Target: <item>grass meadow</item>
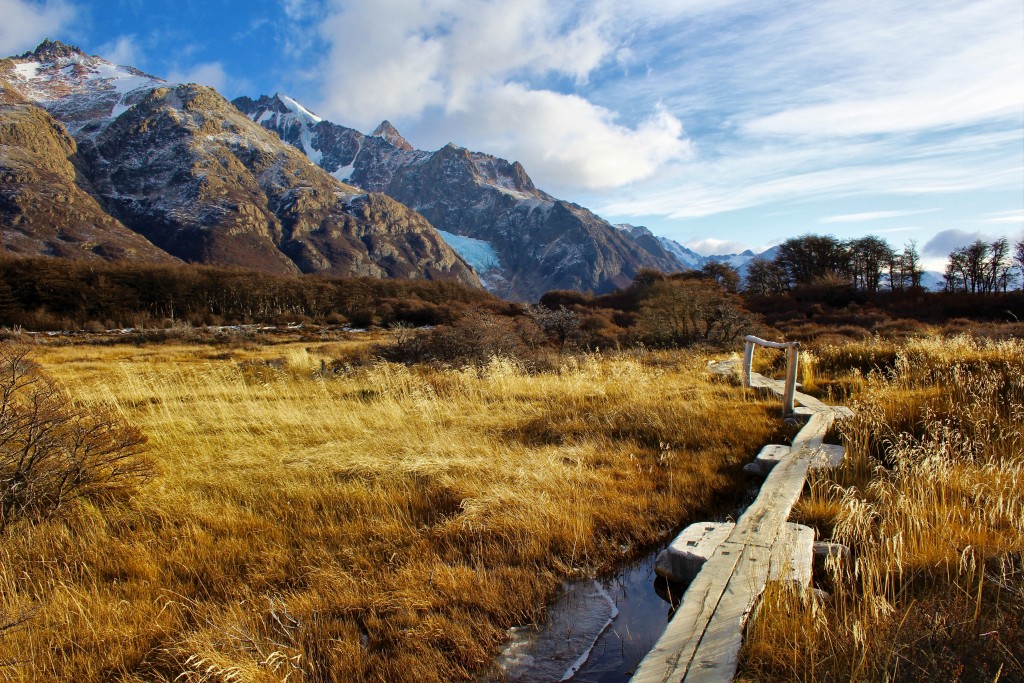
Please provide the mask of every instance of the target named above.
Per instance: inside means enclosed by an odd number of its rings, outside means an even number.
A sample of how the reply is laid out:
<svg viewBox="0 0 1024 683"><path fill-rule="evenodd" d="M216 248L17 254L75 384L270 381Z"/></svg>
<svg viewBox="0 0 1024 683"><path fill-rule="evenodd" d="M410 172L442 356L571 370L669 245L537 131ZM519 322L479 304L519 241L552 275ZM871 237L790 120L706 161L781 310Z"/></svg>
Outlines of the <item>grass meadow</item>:
<svg viewBox="0 0 1024 683"><path fill-rule="evenodd" d="M229 346L171 343L144 345L35 345L29 356L62 387L75 407L107 411L142 430L155 474L129 498L65 505L59 515L8 524L0 544L0 678L16 681L469 681L488 666L510 626L538 620L563 579L601 571L642 551L717 504L738 498L745 484L738 471L763 444L779 438L778 402L741 396L735 387L707 376L703 355L683 351L564 356L540 372L500 358L465 369L366 362L373 335L344 340Z"/></svg>

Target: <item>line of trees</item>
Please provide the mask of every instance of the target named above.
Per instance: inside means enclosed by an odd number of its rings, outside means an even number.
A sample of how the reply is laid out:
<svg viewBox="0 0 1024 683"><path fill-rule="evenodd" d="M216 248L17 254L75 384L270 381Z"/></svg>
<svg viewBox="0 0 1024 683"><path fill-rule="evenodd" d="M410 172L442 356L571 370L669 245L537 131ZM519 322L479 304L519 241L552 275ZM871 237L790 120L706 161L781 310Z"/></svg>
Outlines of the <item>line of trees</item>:
<svg viewBox="0 0 1024 683"><path fill-rule="evenodd" d="M747 293L764 296L782 294L799 285L826 284L848 285L857 291L873 294L883 289L895 291L921 290L923 271L915 241L909 241L900 252L892 249L885 240L873 235L844 241L828 235L805 235L787 240L780 245L774 259L754 258L748 265L744 288Z"/></svg>
<svg viewBox="0 0 1024 683"><path fill-rule="evenodd" d="M950 253L945 272L946 291L979 293L1006 292L1016 283L1015 267L1024 277L1024 239L1016 243L1012 251L1009 241L1004 237L989 243L979 240L967 246L956 249Z"/></svg>
<svg viewBox="0 0 1024 683"><path fill-rule="evenodd" d="M0 327L21 326L35 330L95 329L117 327L159 327L169 322L185 322L195 325L212 325L313 320L358 326L404 322L416 325L435 324L451 319L458 309L475 306L503 307L507 305L486 292L449 280L387 279L273 275L255 271L191 265L170 266L126 263L97 263L45 257L24 258L0 256Z"/></svg>
<svg viewBox="0 0 1024 683"><path fill-rule="evenodd" d="M921 291L923 270L916 242L911 240L899 251L892 249L885 240L872 235L850 240L840 240L832 236L809 234L787 240L780 244L773 259L755 258L748 263L744 286L745 293L761 296L784 294L799 286L814 285L846 286L855 291L870 295L883 291ZM1024 238L1013 245L1005 237L992 242L978 241L950 253L945 273L945 287L948 292L988 293L1009 291L1019 282L1024 286Z"/></svg>

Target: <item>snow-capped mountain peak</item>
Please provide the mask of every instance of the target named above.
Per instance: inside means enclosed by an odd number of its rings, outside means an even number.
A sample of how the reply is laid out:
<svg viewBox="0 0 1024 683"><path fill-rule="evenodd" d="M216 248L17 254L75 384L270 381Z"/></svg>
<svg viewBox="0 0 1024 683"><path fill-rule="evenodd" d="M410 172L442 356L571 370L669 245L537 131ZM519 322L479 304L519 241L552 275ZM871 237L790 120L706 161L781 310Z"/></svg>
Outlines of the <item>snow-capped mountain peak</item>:
<svg viewBox="0 0 1024 683"><path fill-rule="evenodd" d="M34 50L8 60L0 67L0 80L4 80L28 99L48 109L65 123L70 133L75 136L90 123L97 131L103 128L102 121L108 123L139 102L156 87L167 86L166 82L132 67L116 65L98 56L89 56L78 48L55 41L46 40Z"/></svg>
<svg viewBox="0 0 1024 683"><path fill-rule="evenodd" d="M274 98L284 105L288 111L298 116L303 118L311 125L321 122L323 119L304 107L304 106L295 100L285 95L275 94Z"/></svg>
<svg viewBox="0 0 1024 683"><path fill-rule="evenodd" d="M75 46L67 45L59 41L52 41L47 38L37 46L35 50L27 52L21 55L19 59L33 59L38 62L55 62L61 59L89 58L82 50Z"/></svg>

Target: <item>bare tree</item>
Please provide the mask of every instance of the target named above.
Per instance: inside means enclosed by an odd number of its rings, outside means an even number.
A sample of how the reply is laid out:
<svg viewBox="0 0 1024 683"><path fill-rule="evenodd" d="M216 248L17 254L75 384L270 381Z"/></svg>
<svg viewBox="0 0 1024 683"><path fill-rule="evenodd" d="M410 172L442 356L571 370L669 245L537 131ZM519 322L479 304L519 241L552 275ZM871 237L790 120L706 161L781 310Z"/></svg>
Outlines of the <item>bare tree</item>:
<svg viewBox="0 0 1024 683"><path fill-rule="evenodd" d="M1005 237L996 240L989 245L989 257L987 266L986 283L985 291L995 292L1000 290L1004 292L1008 290L1011 275L1012 263L1009 241Z"/></svg>
<svg viewBox="0 0 1024 683"><path fill-rule="evenodd" d="M785 268L776 261L759 257L755 257L747 263L746 274L744 281L744 291L750 294L762 296L770 296L784 293L790 288Z"/></svg>
<svg viewBox="0 0 1024 683"><path fill-rule="evenodd" d="M991 243L978 240L967 246L956 249L950 254L946 270L946 291L961 291L973 293L990 293L1008 290L1012 280L1013 261L1011 257L1009 242L1003 237Z"/></svg>
<svg viewBox="0 0 1024 683"><path fill-rule="evenodd" d="M704 278L714 280L724 291L732 293L736 293L739 288L740 277L737 269L726 263L715 261L710 261L701 268L700 272Z"/></svg>
<svg viewBox="0 0 1024 683"><path fill-rule="evenodd" d="M1021 289L1024 290L1024 237L1020 241L1016 242L1014 252L1014 259L1020 272L1021 282Z"/></svg>
<svg viewBox="0 0 1024 683"><path fill-rule="evenodd" d="M898 258L898 263L900 270L900 278L903 286L912 290L920 290L922 286L923 269L922 269L916 241L910 239L904 246L903 251Z"/></svg>
<svg viewBox="0 0 1024 683"><path fill-rule="evenodd" d="M893 251L886 241L876 236L869 235L861 238L848 241L845 246L848 254L848 268L853 287L873 294L878 291L885 268L892 263L894 255Z"/></svg>
<svg viewBox="0 0 1024 683"><path fill-rule="evenodd" d="M780 245L776 261L785 269L791 284L807 284L837 275L844 277L848 276L849 266L848 251L843 243L831 235L806 235L787 240Z"/></svg>

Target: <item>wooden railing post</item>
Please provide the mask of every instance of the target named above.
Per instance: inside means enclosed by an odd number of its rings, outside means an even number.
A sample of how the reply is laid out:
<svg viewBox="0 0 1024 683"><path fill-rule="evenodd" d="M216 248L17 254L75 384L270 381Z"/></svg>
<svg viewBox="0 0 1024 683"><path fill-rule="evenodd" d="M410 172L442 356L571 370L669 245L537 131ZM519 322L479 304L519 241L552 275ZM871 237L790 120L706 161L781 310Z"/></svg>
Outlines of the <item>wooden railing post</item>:
<svg viewBox="0 0 1024 683"><path fill-rule="evenodd" d="M745 347L743 365L741 369L742 385L744 389L750 388L750 375L752 368L752 362L755 343L748 337L745 342Z"/></svg>
<svg viewBox="0 0 1024 683"><path fill-rule="evenodd" d="M784 418L794 414L795 410L794 404L798 370L799 350L799 342L793 342L786 348L787 360L787 367L786 380L783 401L783 408Z"/></svg>

